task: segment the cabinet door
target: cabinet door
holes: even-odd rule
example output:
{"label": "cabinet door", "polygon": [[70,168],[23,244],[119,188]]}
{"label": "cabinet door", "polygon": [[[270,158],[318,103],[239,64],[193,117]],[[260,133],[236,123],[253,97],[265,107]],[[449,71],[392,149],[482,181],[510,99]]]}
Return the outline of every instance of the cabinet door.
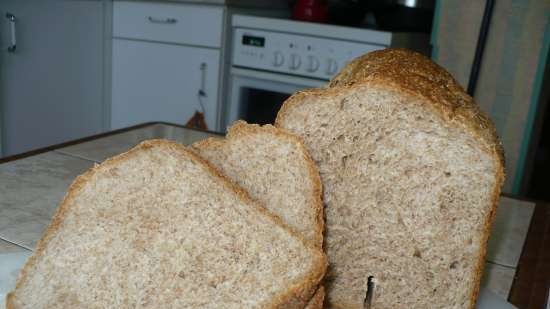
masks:
{"label": "cabinet door", "polygon": [[[108,1],[38,1],[2,0],[0,8],[0,103],[2,118],[1,122],[3,137],[4,155],[10,155],[99,133],[103,128],[103,96],[104,50],[105,46],[104,33],[105,17]],[[7,46],[11,44],[10,30],[11,26],[6,18],[6,12],[16,16],[16,51],[7,52]]]}
{"label": "cabinet door", "polygon": [[[204,112],[207,125],[210,130],[216,130],[219,67],[220,55],[219,50],[148,42],[119,39],[114,39],[113,46],[112,104],[111,120],[112,130],[145,122],[160,121],[179,124],[185,124],[193,115],[197,111]],[[199,95],[202,86],[205,95]]]}

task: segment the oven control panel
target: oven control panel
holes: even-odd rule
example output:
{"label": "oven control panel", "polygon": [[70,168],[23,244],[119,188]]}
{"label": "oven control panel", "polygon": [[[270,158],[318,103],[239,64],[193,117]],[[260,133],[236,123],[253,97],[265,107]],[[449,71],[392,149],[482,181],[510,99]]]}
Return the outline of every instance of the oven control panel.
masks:
{"label": "oven control panel", "polygon": [[242,28],[234,28],[232,66],[270,71],[328,80],[338,72],[350,61],[356,57],[368,52],[385,48],[385,46],[356,42],[277,32],[257,30]]}

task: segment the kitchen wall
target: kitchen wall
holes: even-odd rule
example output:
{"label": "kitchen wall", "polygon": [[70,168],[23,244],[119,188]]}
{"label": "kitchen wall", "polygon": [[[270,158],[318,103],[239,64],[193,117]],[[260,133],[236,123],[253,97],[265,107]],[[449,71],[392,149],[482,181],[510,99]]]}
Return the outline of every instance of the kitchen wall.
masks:
{"label": "kitchen wall", "polygon": [[[506,192],[520,194],[524,172],[530,163],[527,156],[532,135],[534,120],[537,112],[543,74],[547,60],[550,38],[550,27],[549,23],[550,1],[540,0],[497,0],[495,5],[477,87],[474,97],[480,106],[494,121],[505,150],[507,178],[503,190]],[[438,1],[432,37],[434,48],[432,57],[453,74],[463,86],[467,86],[482,17],[486,1],[470,0],[447,0]]]}

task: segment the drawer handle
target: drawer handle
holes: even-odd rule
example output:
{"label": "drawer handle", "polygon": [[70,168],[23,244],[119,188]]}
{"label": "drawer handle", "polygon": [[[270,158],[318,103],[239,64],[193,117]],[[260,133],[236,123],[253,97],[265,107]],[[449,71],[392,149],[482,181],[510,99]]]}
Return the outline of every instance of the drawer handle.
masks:
{"label": "drawer handle", "polygon": [[178,20],[174,18],[167,18],[163,19],[159,18],[155,18],[151,16],[149,16],[148,19],[151,23],[162,24],[173,24],[177,23]]}
{"label": "drawer handle", "polygon": [[16,51],[16,45],[17,47],[16,40],[16,23],[17,19],[14,15],[10,13],[6,13],[6,17],[8,20],[10,24],[11,34],[11,44],[7,47],[8,52],[12,52],[12,53]]}

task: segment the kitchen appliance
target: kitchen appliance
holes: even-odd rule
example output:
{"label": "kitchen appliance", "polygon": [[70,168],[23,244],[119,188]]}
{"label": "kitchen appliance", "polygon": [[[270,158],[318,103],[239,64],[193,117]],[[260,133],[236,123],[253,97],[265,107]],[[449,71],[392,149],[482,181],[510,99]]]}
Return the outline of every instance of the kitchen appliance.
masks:
{"label": "kitchen appliance", "polygon": [[390,47],[406,47],[427,52],[429,39],[428,35],[408,33],[395,33],[365,29],[302,22],[280,19],[239,15],[234,15],[232,21],[233,43],[229,84],[223,111],[225,118],[222,122],[223,129],[239,118],[249,122],[264,124],[273,122],[281,105],[292,93],[305,88],[321,87],[352,59],[367,52]]}
{"label": "kitchen appliance", "polygon": [[299,0],[293,7],[292,15],[293,19],[297,20],[315,22],[326,22],[328,18],[328,7],[324,0]]}
{"label": "kitchen appliance", "polygon": [[390,31],[424,32],[430,34],[434,14],[435,0],[332,0],[329,9],[330,23],[371,28],[375,28],[379,30]]}
{"label": "kitchen appliance", "polygon": [[435,4],[435,0],[376,0],[368,2],[373,12],[378,26],[382,29],[393,31],[410,31],[430,33],[431,31]]}

